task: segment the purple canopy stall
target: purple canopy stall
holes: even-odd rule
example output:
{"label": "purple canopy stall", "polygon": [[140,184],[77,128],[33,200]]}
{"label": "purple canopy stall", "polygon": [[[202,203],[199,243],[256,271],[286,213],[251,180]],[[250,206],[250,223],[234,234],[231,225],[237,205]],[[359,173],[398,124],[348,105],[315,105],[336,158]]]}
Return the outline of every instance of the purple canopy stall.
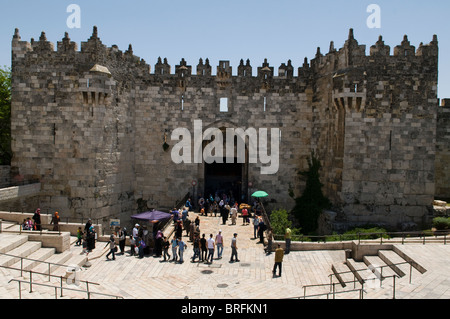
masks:
{"label": "purple canopy stall", "polygon": [[159,211],[153,210],[154,211],[150,211],[131,216],[131,218],[140,220],[144,220],[152,222],[156,222],[167,219],[171,218],[172,216],[171,214]]}

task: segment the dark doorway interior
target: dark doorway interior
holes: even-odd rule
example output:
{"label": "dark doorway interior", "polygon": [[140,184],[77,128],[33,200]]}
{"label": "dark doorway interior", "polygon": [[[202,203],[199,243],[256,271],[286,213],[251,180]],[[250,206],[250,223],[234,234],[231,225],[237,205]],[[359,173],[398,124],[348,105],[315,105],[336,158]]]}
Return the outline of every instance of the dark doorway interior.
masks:
{"label": "dark doorway interior", "polygon": [[234,163],[226,163],[226,159],[224,159],[224,163],[215,163],[209,164],[205,163],[205,196],[209,197],[211,195],[215,197],[216,193],[220,196],[226,193],[230,198],[232,194],[235,201],[240,201],[242,194],[242,188],[243,164],[237,163],[237,159],[234,159]]}

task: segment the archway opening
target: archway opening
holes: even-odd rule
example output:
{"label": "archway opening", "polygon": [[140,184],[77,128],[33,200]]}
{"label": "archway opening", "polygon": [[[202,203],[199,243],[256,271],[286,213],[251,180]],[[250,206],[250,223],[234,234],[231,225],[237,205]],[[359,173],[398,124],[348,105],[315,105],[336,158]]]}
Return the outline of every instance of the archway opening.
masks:
{"label": "archway opening", "polygon": [[230,203],[235,201],[240,202],[242,201],[245,189],[244,189],[243,185],[245,164],[237,163],[237,159],[234,159],[233,163],[227,163],[225,157],[222,163],[216,163],[216,162],[209,164],[205,163],[205,196],[216,198],[217,195],[221,200],[225,194],[230,201]]}

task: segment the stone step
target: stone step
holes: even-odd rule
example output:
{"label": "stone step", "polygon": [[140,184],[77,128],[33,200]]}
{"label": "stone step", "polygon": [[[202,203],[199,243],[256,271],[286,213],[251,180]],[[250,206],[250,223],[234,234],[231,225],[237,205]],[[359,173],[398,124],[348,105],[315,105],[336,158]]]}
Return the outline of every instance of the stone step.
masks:
{"label": "stone step", "polygon": [[354,276],[352,272],[350,272],[350,268],[343,262],[344,263],[337,263],[332,265],[332,270],[335,277],[341,285],[343,288],[348,286],[353,287],[353,285],[351,282],[355,280]]}
{"label": "stone step", "polygon": [[37,250],[26,257],[22,262],[20,261],[19,261],[11,266],[14,268],[19,269],[27,270],[31,270],[38,265],[43,264],[40,262],[45,261],[55,253],[55,248],[42,248],[42,247]]}
{"label": "stone step", "polygon": [[27,242],[28,240],[28,236],[24,235],[16,235],[0,234],[0,253],[4,254],[7,253],[12,250]]}
{"label": "stone step", "polygon": [[15,263],[20,261],[20,257],[26,257],[41,248],[41,243],[39,242],[31,242],[27,241],[27,242],[7,252],[8,255],[12,255],[13,256],[0,255],[0,265],[10,267]]}
{"label": "stone step", "polygon": [[20,229],[20,228],[18,224],[14,222],[6,221],[2,220],[1,223],[1,230],[4,231],[19,231]]}
{"label": "stone step", "polygon": [[368,279],[375,278],[375,275],[368,269],[367,265],[363,262],[358,262],[351,258],[346,259],[346,264],[353,273],[358,281],[362,284]]}
{"label": "stone step", "polygon": [[408,273],[410,272],[410,265],[404,262],[406,262],[406,261],[396,253],[394,251],[390,250],[380,250],[378,253],[379,257],[388,265],[391,267],[391,268],[398,276],[403,277]]}
{"label": "stone step", "polygon": [[363,259],[364,262],[371,271],[379,278],[385,277],[389,277],[397,274],[396,273],[396,272],[391,269],[379,256],[364,256]]}

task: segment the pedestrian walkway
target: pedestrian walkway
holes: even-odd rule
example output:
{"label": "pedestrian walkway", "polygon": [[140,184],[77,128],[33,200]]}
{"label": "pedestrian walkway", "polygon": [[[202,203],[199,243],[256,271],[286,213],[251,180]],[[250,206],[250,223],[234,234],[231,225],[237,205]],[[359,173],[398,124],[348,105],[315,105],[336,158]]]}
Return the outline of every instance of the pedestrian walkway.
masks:
{"label": "pedestrian walkway", "polygon": [[[272,270],[274,262],[274,253],[267,255],[264,251],[264,245],[254,238],[253,225],[242,225],[242,219],[238,219],[236,225],[231,225],[231,219],[223,226],[221,217],[200,216],[200,225],[201,233],[207,238],[212,234],[214,238],[220,229],[224,238],[223,259],[217,259],[217,249],[212,264],[207,264],[200,262],[192,263],[190,259],[193,255],[192,243],[183,230],[183,238],[188,245],[184,255],[185,262],[181,264],[170,262],[161,262],[162,258],[158,258],[147,256],[142,259],[126,255],[117,255],[116,261],[108,261],[103,257],[91,261],[92,265],[88,270],[82,273],[83,279],[101,282],[102,288],[112,294],[119,294],[126,298],[183,298],[187,297],[197,299],[243,299],[288,298],[303,295],[302,285],[327,283],[332,263],[343,260],[345,256],[342,251],[292,252],[284,257],[282,277],[273,277]],[[238,233],[237,240],[239,262],[230,263],[231,249],[231,239],[234,233]],[[193,221],[197,215],[191,212],[190,217]]]}
{"label": "pedestrian walkway", "polygon": [[[216,250],[213,263],[191,262],[193,244],[183,230],[183,239],[188,245],[184,255],[185,263],[162,262],[162,258],[146,256],[142,259],[129,255],[129,246],[124,255],[116,254],[116,260],[107,260],[106,255],[109,250],[104,242],[98,242],[94,251],[88,255],[90,267],[84,267],[77,275],[77,280],[84,280],[101,284],[90,286],[89,291],[121,296],[126,299],[182,299],[186,298],[195,299],[276,299],[304,297],[304,286],[329,284],[332,265],[341,264],[346,260],[346,253],[342,250],[326,250],[294,251],[284,256],[282,277],[273,276],[274,253],[267,255],[258,239],[254,238],[252,225],[242,225],[242,220],[238,220],[236,225],[232,225],[230,220],[223,226],[221,217],[201,216],[200,229],[208,238],[210,233],[215,236],[220,229],[224,238],[224,250],[222,259],[218,259]],[[450,282],[448,275],[450,271],[450,245],[438,244],[394,244],[407,255],[412,258],[427,270],[423,275],[413,270],[411,284],[409,280],[409,274],[397,282],[396,291],[396,299],[407,299],[411,298],[432,299],[439,298],[446,299],[450,297]],[[0,298],[18,298],[17,285],[7,283],[12,276],[18,277],[18,271],[13,272],[0,268]],[[365,289],[364,299],[385,299],[392,298],[392,289]],[[54,290],[47,293],[36,286],[32,295],[21,297],[28,298],[54,299]],[[237,239],[239,262],[228,262],[231,255],[231,239],[234,233],[238,234]],[[337,295],[337,299],[357,299],[360,295],[356,292]],[[82,247],[71,245],[70,253],[81,256]],[[86,295],[74,294],[71,298],[86,298]],[[308,295],[314,294],[315,290],[308,288]],[[197,215],[190,212],[190,217],[193,221]],[[389,282],[385,282],[382,287],[389,286]]]}

